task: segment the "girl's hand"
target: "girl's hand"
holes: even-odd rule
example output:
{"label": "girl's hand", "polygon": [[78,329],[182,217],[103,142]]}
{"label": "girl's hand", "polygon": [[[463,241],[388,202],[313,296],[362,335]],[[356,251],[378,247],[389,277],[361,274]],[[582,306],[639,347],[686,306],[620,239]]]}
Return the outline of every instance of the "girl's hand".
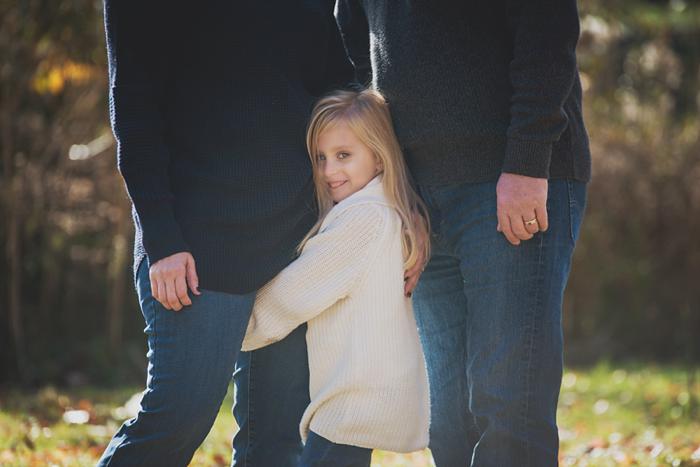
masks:
{"label": "girl's hand", "polygon": [[405,283],[404,288],[404,292],[405,296],[410,297],[417,284],[420,277],[425,267],[426,259],[423,254],[425,242],[427,241],[427,233],[424,228],[417,231],[418,237],[417,237],[419,257],[417,263],[403,274]]}

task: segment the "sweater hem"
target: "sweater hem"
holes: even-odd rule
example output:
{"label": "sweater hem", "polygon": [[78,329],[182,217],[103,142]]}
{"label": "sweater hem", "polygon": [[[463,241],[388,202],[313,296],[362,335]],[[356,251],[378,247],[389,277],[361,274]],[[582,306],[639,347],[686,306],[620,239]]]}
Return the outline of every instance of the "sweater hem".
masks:
{"label": "sweater hem", "polygon": [[[408,448],[390,443],[370,443],[369,440],[364,439],[359,439],[359,437],[350,437],[346,438],[342,436],[335,436],[331,433],[327,432],[322,428],[309,428],[309,432],[313,432],[336,444],[340,444],[358,447],[367,449],[389,451],[399,453],[410,453],[422,450],[428,447],[428,442],[415,444],[417,445]],[[308,433],[305,434],[304,441],[308,437]]]}

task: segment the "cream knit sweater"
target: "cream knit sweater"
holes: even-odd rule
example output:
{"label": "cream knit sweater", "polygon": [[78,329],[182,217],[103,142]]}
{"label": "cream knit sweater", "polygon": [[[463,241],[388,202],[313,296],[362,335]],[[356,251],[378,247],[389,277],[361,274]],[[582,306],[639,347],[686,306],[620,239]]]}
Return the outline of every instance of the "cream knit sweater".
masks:
{"label": "cream knit sweater", "polygon": [[427,447],[429,422],[429,391],[424,359],[410,300],[403,295],[403,262],[400,218],[386,200],[379,175],[362,189],[334,206],[324,221],[318,234],[309,240],[300,256],[258,292],[253,312],[243,344],[243,350],[253,350],[282,339],[303,322],[308,322],[307,340],[310,372],[310,404],[303,415],[300,427],[302,439],[306,440],[309,430],[335,443],[401,452],[409,452]]}

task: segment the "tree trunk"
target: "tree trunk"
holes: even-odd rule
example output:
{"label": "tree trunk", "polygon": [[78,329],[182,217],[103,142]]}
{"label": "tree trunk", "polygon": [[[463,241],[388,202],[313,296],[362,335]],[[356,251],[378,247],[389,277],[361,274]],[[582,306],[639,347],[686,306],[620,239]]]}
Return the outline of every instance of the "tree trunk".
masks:
{"label": "tree trunk", "polygon": [[5,189],[5,201],[7,233],[6,253],[8,260],[8,321],[11,336],[14,346],[16,368],[21,380],[26,381],[26,360],[23,325],[22,320],[22,238],[21,225],[22,201],[20,174],[15,174],[14,165],[14,138],[11,120],[13,112],[17,107],[17,98],[9,96],[9,90],[5,87],[3,111],[0,115],[0,131],[2,135],[3,185]]}
{"label": "tree trunk", "polygon": [[113,239],[113,246],[112,255],[109,268],[109,283],[108,322],[109,344],[110,353],[115,357],[121,349],[123,333],[123,317],[126,289],[126,281],[129,256],[128,246],[129,218],[125,213],[124,209],[120,209],[120,214],[117,220],[116,226],[116,232]]}
{"label": "tree trunk", "polygon": [[[15,353],[17,369],[21,379],[26,380],[26,358],[24,340],[24,332],[22,320],[22,298],[21,294],[22,284],[22,272],[20,220],[15,206],[10,206],[9,219],[9,229],[8,236],[7,253],[9,261],[9,305],[8,314],[11,333],[15,348]],[[13,196],[18,190],[12,189]]]}

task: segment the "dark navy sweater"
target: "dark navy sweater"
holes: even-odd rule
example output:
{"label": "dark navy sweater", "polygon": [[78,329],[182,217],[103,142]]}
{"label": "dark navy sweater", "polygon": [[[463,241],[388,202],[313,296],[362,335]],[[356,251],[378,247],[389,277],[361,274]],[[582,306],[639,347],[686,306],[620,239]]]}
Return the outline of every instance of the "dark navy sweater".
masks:
{"label": "dark navy sweater", "polygon": [[543,178],[571,178],[587,182],[590,177],[590,152],[581,110],[582,93],[577,69],[575,50],[579,34],[579,23],[576,0],[494,0],[483,2],[444,0],[338,0],[336,15],[346,47],[359,73],[372,76],[372,83],[389,101],[396,131],[414,178],[422,184],[493,181],[503,172]]}
{"label": "dark navy sweater", "polygon": [[346,58],[333,16],[332,0],[210,1],[198,3],[124,0],[104,0],[110,80],[110,116],[118,147],[118,165],[133,204],[136,232],[134,267],[146,256],[151,264],[176,252],[190,251],[195,259],[201,288],[241,294],[257,289],[293,259],[295,247],[315,221],[310,165],[305,147],[305,129],[313,102],[325,91],[351,81],[352,68]]}

